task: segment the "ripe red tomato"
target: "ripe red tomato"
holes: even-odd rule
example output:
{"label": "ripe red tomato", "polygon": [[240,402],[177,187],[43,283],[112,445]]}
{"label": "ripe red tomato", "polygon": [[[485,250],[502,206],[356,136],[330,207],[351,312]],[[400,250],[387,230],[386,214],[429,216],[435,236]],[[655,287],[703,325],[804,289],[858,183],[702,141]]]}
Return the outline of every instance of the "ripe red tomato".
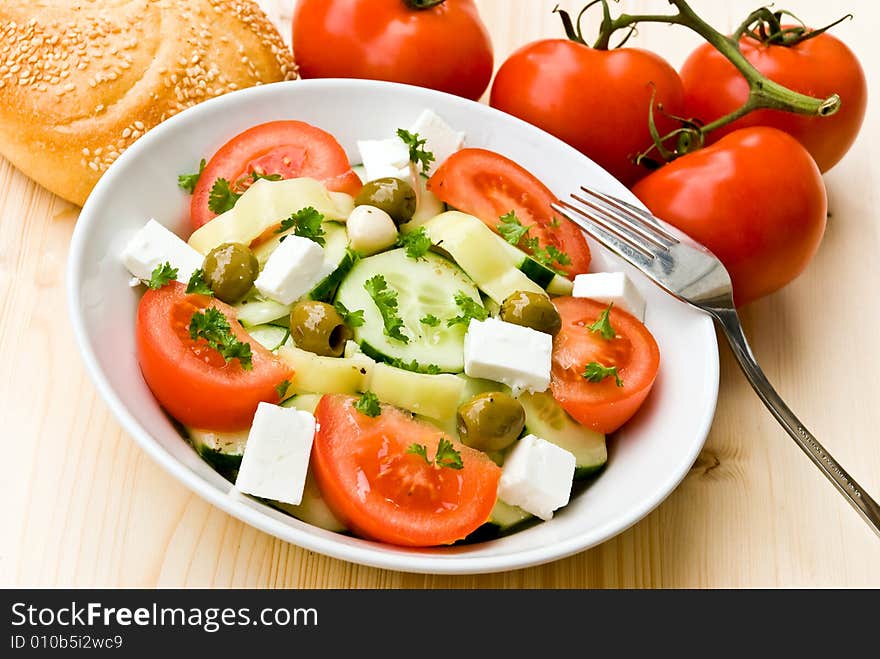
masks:
{"label": "ripe red tomato", "polygon": [[[553,301],[562,319],[562,329],[554,338],[552,355],[551,388],[554,397],[569,414],[582,424],[598,432],[611,433],[619,428],[634,415],[651,391],[659,369],[660,352],[650,331],[633,316],[615,307],[610,310],[609,321],[617,336],[609,340],[588,327],[596,322],[609,306],[590,299],[563,297]],[[607,368],[616,367],[623,386],[619,386],[613,374],[596,383],[583,377],[586,366],[593,362]]]}
{"label": "ripe red tomato", "polygon": [[808,152],[791,136],[773,128],[755,127],[733,132],[713,145],[679,158],[643,179],[632,191],[656,216],[674,225],[711,250],[725,264],[731,276],[736,304],[743,305],[777,290],[796,278],[805,268],[817,250],[826,226],[827,201],[825,188],[819,170]]}
{"label": "ripe red tomato", "polygon": [[[588,272],[591,257],[589,247],[580,229],[566,218],[554,216],[550,204],[558,199],[544,184],[523,168],[506,157],[489,150],[470,148],[457,151],[441,165],[428,182],[428,188],[440,199],[455,208],[478,217],[496,233],[500,217],[513,210],[523,226],[529,227],[529,237],[538,239],[540,248],[554,247],[567,255],[571,262],[567,265],[558,264],[559,269],[570,275]],[[530,253],[534,252],[521,243],[521,248]]]}
{"label": "ripe red tomato", "polygon": [[[823,173],[831,168],[845,155],[858,135],[864,118],[867,101],[867,87],[864,73],[857,58],[847,46],[828,32],[791,46],[766,45],[746,37],[741,38],[740,48],[748,60],[766,77],[795,91],[822,99],[837,93],[841,99],[840,111],[828,117],[815,117],[772,110],[756,111],[712,133],[711,140],[715,141],[737,129],[752,126],[768,126],[780,129],[796,138],[811,154]],[[746,102],[749,92],[745,79],[723,55],[709,44],[703,44],[690,55],[680,72],[685,90],[686,115],[701,119],[707,123],[732,112]]]}
{"label": "ripe red tomato", "polygon": [[368,417],[355,409],[356,397],[340,395],[324,395],[314,411],[319,428],[314,441],[311,464],[322,495],[337,517],[361,537],[404,546],[430,546],[450,544],[465,537],[486,522],[495,504],[501,470],[487,456],[456,441],[451,442],[461,456],[463,468],[457,469],[429,464],[425,458],[407,451],[414,444],[426,447],[428,459],[434,460],[440,439],[450,440],[439,430],[391,406],[383,405],[379,417]]}
{"label": "ripe red tomato", "polygon": [[331,190],[357,194],[362,186],[360,179],[352,170],[345,151],[332,135],[310,124],[293,120],[269,122],[250,128],[233,138],[217,151],[207,164],[194,190],[191,205],[191,221],[195,230],[217,216],[209,207],[210,191],[219,178],[225,179],[240,192],[252,182],[251,174],[279,175],[283,178],[310,177],[320,180]]}
{"label": "ripe red tomato", "polygon": [[[174,282],[157,290],[147,290],[139,304],[136,327],[137,354],[143,376],[153,394],[170,415],[185,425],[201,429],[223,431],[241,430],[250,427],[259,402],[279,403],[278,385],[292,376],[292,371],[271,353],[250,338],[237,321],[234,310],[224,303],[203,295],[187,295],[182,284]],[[252,352],[252,369],[244,370],[236,359],[227,363],[219,353],[201,340],[197,342],[190,338],[188,327],[193,314],[211,306],[223,313],[236,337],[241,341],[250,343]]]}
{"label": "ripe red tomato", "polygon": [[[679,116],[683,108],[683,88],[677,72],[660,55],[637,49],[597,50],[577,42],[563,39],[551,39],[528,44],[512,54],[498,71],[491,91],[491,105],[527,121],[558,137],[582,152],[629,187],[649,172],[633,163],[634,158],[653,144],[649,129],[649,115],[652,93],[656,91],[656,103],[662,104],[664,112]],[[655,108],[655,120],[661,134],[666,134],[679,126]]]}
{"label": "ripe red tomato", "polygon": [[300,75],[304,78],[361,78],[383,80],[432,88],[475,100],[479,99],[488,87],[493,70],[493,52],[489,34],[481,20],[473,0],[298,0],[293,19],[292,40]]}

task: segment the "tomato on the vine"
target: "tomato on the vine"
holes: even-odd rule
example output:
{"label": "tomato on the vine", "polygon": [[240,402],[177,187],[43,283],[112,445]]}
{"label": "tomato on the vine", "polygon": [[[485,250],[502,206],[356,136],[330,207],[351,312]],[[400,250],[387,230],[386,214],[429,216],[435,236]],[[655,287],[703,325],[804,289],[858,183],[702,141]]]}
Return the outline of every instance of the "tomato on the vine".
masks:
{"label": "tomato on the vine", "polygon": [[432,88],[475,100],[479,99],[488,87],[493,70],[493,51],[489,34],[481,20],[473,0],[298,0],[293,18],[292,40],[300,75],[304,78],[325,78],[332,77],[377,79]]}
{"label": "tomato on the vine", "polygon": [[[709,141],[715,141],[737,129],[753,126],[771,126],[792,135],[810,152],[823,173],[831,168],[845,155],[857,137],[865,115],[867,100],[867,86],[864,72],[857,58],[847,46],[829,33],[825,32],[790,45],[760,42],[749,36],[743,36],[739,43],[741,52],[765,77],[792,90],[818,98],[827,98],[837,93],[841,101],[839,110],[831,116],[821,117],[767,109],[754,111],[732,123],[710,133]],[[745,79],[727,58],[709,43],[697,47],[686,61],[681,71],[681,78],[684,85],[686,114],[707,123],[729,114],[747,102],[750,87]]]}
{"label": "tomato on the vine", "polygon": [[722,261],[731,275],[736,303],[740,306],[780,289],[801,273],[817,251],[826,227],[827,200],[826,192],[818,167],[804,147],[788,134],[768,126],[736,130],[714,144],[679,158],[646,177],[633,188],[634,194],[658,217],[677,227],[708,248]]}
{"label": "tomato on the vine", "polygon": [[650,171],[633,163],[634,159],[653,144],[649,126],[649,112],[654,98],[654,119],[660,134],[666,134],[679,126],[668,115],[679,115],[683,108],[684,91],[676,69],[657,54],[634,48],[599,50],[575,41],[563,39],[549,39],[528,44],[512,54],[498,71],[491,92],[491,105],[531,123],[560,138],[592,159],[629,187]]}

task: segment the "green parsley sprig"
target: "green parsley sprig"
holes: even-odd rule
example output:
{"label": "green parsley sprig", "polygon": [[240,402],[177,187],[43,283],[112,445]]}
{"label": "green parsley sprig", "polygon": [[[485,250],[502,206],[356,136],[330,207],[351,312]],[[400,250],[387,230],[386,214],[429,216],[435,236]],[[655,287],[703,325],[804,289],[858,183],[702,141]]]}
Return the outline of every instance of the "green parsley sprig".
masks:
{"label": "green parsley sprig", "polygon": [[397,129],[397,136],[406,144],[409,149],[409,160],[419,169],[423,175],[429,171],[431,163],[435,162],[435,155],[431,152],[425,149],[427,139],[421,139],[419,133],[412,133],[404,129]]}
{"label": "green parsley sprig", "polygon": [[150,280],[146,282],[147,286],[153,290],[158,290],[176,279],[178,275],[178,269],[171,266],[169,261],[159,265],[152,271]]}
{"label": "green parsley sprig", "polygon": [[529,236],[530,227],[524,226],[516,215],[514,210],[500,217],[500,221],[496,228],[499,234],[511,245],[524,248],[529,252],[532,259],[559,274],[565,276],[565,271],[560,267],[572,264],[569,256],[552,245],[542,246],[539,238]]}
{"label": "green parsley sprig", "polygon": [[400,235],[398,239],[397,245],[404,248],[407,256],[413,259],[418,259],[424,256],[432,246],[432,242],[424,227],[420,227],[417,229]]}
{"label": "green parsley sprig", "polygon": [[212,348],[218,351],[227,363],[237,358],[243,370],[250,370],[252,366],[252,353],[250,344],[239,340],[232,331],[228,321],[222,312],[213,307],[209,307],[203,312],[194,312],[189,324],[189,335],[192,340],[203,340]]}
{"label": "green parsley sprig", "polygon": [[409,338],[401,331],[404,324],[398,313],[398,293],[389,287],[383,275],[378,274],[364,282],[364,287],[373,300],[383,319],[386,335],[403,343],[409,343]]}
{"label": "green parsley sprig", "polygon": [[285,379],[276,386],[275,390],[278,394],[279,400],[283,400],[287,394],[292,384],[290,380]]}
{"label": "green parsley sprig", "polygon": [[218,215],[222,214],[232,209],[237,201],[243,195],[232,189],[228,180],[224,178],[218,178],[213,185],[209,193],[208,206],[209,210]]}
{"label": "green parsley sprig", "polygon": [[182,174],[178,176],[178,186],[192,195],[206,165],[206,161],[203,157],[200,162],[198,172],[191,174]]}
{"label": "green parsley sprig", "polygon": [[409,446],[407,450],[407,454],[415,454],[420,456],[430,465],[436,466],[438,468],[449,468],[459,470],[463,469],[463,464],[461,453],[455,449],[452,443],[445,438],[441,437],[433,460],[429,459],[426,446],[414,443]]}
{"label": "green parsley sprig", "polygon": [[378,397],[372,392],[367,391],[363,393],[361,397],[354,404],[355,409],[362,414],[373,418],[378,417],[381,413],[381,406]]}
{"label": "green parsley sprig", "polygon": [[205,277],[204,269],[200,268],[194,271],[187,285],[186,290],[186,294],[197,294],[213,296],[214,294]]}
{"label": "green parsley sprig", "polygon": [[[277,234],[293,230],[294,235],[307,238],[322,246],[325,246],[325,232],[323,226],[325,216],[310,206],[294,213],[282,221],[279,227],[275,232]],[[285,236],[280,239],[284,240]]]}
{"label": "green parsley sprig", "polygon": [[333,304],[335,309],[345,323],[351,328],[355,328],[363,326],[365,322],[363,310],[350,311],[342,302],[338,301]]}
{"label": "green parsley sprig", "polygon": [[439,318],[432,314],[429,314],[420,319],[420,323],[425,325],[429,327],[438,327],[441,322]]}
{"label": "green parsley sprig", "polygon": [[599,383],[610,377],[614,377],[618,387],[624,387],[623,381],[620,377],[616,366],[610,367],[606,367],[596,362],[590,362],[585,367],[582,377],[586,380],[593,383]]}
{"label": "green parsley sprig", "polygon": [[616,336],[616,332],[610,322],[610,313],[614,305],[613,301],[599,316],[595,322],[586,328],[590,331],[601,335],[604,340],[613,340]]}
{"label": "green parsley sprig", "polygon": [[460,290],[454,297],[454,301],[461,311],[460,315],[450,319],[447,322],[447,326],[451,327],[460,324],[468,325],[472,319],[482,321],[488,319],[488,311],[480,304]]}

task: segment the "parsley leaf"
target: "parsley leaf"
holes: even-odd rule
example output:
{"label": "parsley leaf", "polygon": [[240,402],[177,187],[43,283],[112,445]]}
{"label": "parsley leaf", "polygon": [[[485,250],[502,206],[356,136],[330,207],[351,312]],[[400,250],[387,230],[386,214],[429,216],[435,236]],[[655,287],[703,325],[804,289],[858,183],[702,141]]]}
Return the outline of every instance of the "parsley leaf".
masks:
{"label": "parsley leaf", "polygon": [[407,256],[413,259],[417,259],[424,256],[433,244],[424,227],[417,228],[417,230],[401,234],[398,239],[397,246],[405,248]]}
{"label": "parsley leaf", "polygon": [[412,444],[407,449],[407,454],[415,454],[421,456],[429,465],[433,465],[439,468],[445,467],[458,470],[463,469],[463,463],[460,452],[454,448],[453,444],[445,438],[441,437],[439,441],[434,460],[428,459],[427,449],[426,445]]}
{"label": "parsley leaf", "polygon": [[562,252],[552,245],[548,245],[546,248],[548,255],[557,263],[564,266],[567,265],[571,265],[571,259],[566,253]]}
{"label": "parsley leaf", "polygon": [[223,178],[218,178],[212,187],[209,196],[208,206],[211,211],[219,215],[232,209],[236,202],[242,195],[233,191],[227,179]]}
{"label": "parsley leaf", "polygon": [[500,223],[496,227],[500,235],[509,243],[514,246],[518,246],[522,240],[529,232],[529,228],[522,225],[514,211],[511,211],[505,215],[500,217]]}
{"label": "parsley leaf", "polygon": [[206,159],[201,159],[198,172],[191,174],[183,174],[178,176],[178,186],[192,195],[206,165]]}
{"label": "parsley leaf", "polygon": [[189,329],[190,338],[194,340],[203,339],[212,348],[218,351],[227,363],[234,359],[238,359],[241,366],[244,370],[250,370],[252,366],[252,354],[250,344],[239,340],[232,331],[228,321],[222,312],[213,307],[209,307],[203,312],[195,312],[190,320]]}
{"label": "parsley leaf", "polygon": [[279,399],[283,400],[292,384],[290,380],[284,380],[275,387],[275,391],[278,393]]}
{"label": "parsley leaf", "polygon": [[338,301],[334,303],[334,307],[346,324],[351,328],[360,327],[364,325],[364,310],[349,311],[342,302]]}
{"label": "parsley leaf", "polygon": [[623,387],[623,381],[619,376],[618,369],[616,366],[612,367],[606,367],[596,362],[591,362],[586,365],[582,377],[590,382],[599,383],[608,377],[614,377],[618,387]]}
{"label": "parsley leaf", "polygon": [[409,160],[418,167],[420,167],[422,173],[426,174],[430,168],[430,164],[435,161],[435,155],[424,148],[427,141],[426,139],[420,139],[419,133],[411,133],[404,129],[397,129],[397,136],[406,144],[409,149]]}
{"label": "parsley leaf", "polygon": [[393,359],[389,362],[391,366],[412,372],[433,375],[440,374],[442,371],[439,366],[432,364],[424,366],[422,365],[415,359],[410,362],[405,362],[399,359]]}
{"label": "parsley leaf", "polygon": [[616,332],[611,325],[609,317],[611,309],[613,308],[613,301],[599,316],[595,322],[586,328],[592,332],[600,334],[605,340],[610,340],[616,338]]}
{"label": "parsley leaf", "polygon": [[364,393],[354,405],[356,410],[362,414],[373,418],[378,417],[381,413],[381,408],[378,397],[373,393],[368,391]]}
{"label": "parsley leaf", "polygon": [[420,323],[430,327],[436,327],[440,325],[441,320],[432,314],[429,314],[424,317],[420,319]]}
{"label": "parsley leaf", "polygon": [[150,280],[146,282],[149,288],[154,290],[159,289],[175,280],[178,274],[178,269],[171,267],[170,262],[166,262],[163,264],[159,265],[152,271]]}
{"label": "parsley leaf", "polygon": [[383,319],[386,335],[403,343],[409,343],[409,338],[400,331],[404,325],[402,320],[398,314],[398,296],[397,292],[389,288],[383,275],[379,274],[364,282],[364,287],[373,300]]}
{"label": "parsley leaf", "polygon": [[278,181],[283,180],[283,176],[277,173],[271,174],[257,173],[256,171],[252,171],[250,175],[253,183],[259,180]]}
{"label": "parsley leaf", "polygon": [[212,296],[214,295],[213,291],[205,279],[205,273],[203,269],[199,268],[194,271],[187,285],[186,290],[186,294],[198,294]]}
{"label": "parsley leaf", "polygon": [[436,375],[441,373],[442,371],[439,366],[434,364],[430,364],[424,368],[424,373],[431,375]]}
{"label": "parsley leaf", "polygon": [[324,216],[314,208],[310,206],[290,215],[289,217],[281,221],[280,227],[275,232],[276,234],[285,232],[293,229],[294,235],[310,239],[323,247],[325,243],[323,226]]}
{"label": "parsley leaf", "polygon": [[458,324],[468,325],[472,319],[483,321],[488,317],[488,311],[479,303],[475,301],[462,291],[460,291],[454,296],[454,300],[462,313],[458,316],[447,321],[447,326],[451,327]]}

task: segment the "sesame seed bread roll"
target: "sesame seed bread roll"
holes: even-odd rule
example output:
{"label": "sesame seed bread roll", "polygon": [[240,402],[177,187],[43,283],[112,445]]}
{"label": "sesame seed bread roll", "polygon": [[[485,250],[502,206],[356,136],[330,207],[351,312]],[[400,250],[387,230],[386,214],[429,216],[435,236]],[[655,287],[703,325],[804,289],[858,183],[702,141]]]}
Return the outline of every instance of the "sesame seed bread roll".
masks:
{"label": "sesame seed bread roll", "polygon": [[291,52],[256,3],[249,0],[4,0],[0,1],[0,153],[31,178],[68,201],[81,206],[101,175],[125,149],[156,124],[197,103],[240,88],[296,78],[296,69]]}

